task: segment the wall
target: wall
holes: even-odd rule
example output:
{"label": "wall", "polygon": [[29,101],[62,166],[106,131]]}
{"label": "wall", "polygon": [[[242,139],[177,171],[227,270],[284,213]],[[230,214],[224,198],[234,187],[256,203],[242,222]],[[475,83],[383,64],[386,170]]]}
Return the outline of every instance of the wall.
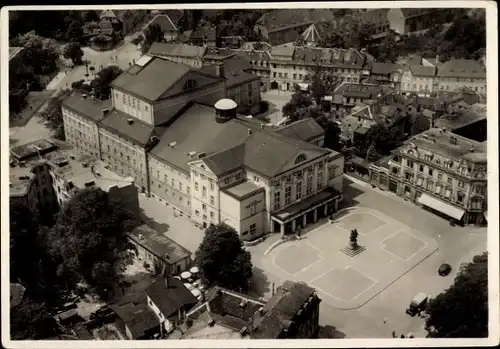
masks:
{"label": "wall", "polygon": [[202,58],[200,57],[191,57],[177,56],[161,54],[158,54],[158,56],[162,57],[171,61],[188,65],[195,68],[201,68],[202,66]]}
{"label": "wall", "polygon": [[169,203],[178,208],[189,216],[191,215],[191,194],[192,186],[189,174],[174,167],[169,165],[168,163],[155,157],[149,156],[149,168],[151,188],[153,195]]}
{"label": "wall", "polygon": [[240,204],[238,200],[231,196],[221,191],[220,194],[220,215],[221,223],[224,223],[233,228],[241,235],[241,217]]}
{"label": "wall", "polygon": [[201,225],[205,224],[208,225],[211,223],[216,224],[223,221],[219,214],[220,191],[216,176],[208,169],[202,161],[200,161],[191,166],[191,200],[192,204],[191,209],[191,216],[194,221]]}
{"label": "wall", "polygon": [[153,110],[152,105],[148,102],[144,100],[140,99],[125,92],[112,88],[113,104],[116,109],[121,111],[138,119],[149,124],[153,124]]}
{"label": "wall", "polygon": [[440,91],[456,91],[462,88],[466,87],[470,88],[475,91],[482,93],[486,93],[486,78],[477,79],[479,78],[466,78],[460,77],[462,78],[448,77],[438,77],[438,87]]}
{"label": "wall", "polygon": [[63,106],[62,105],[62,110],[64,126],[66,141],[71,144],[74,148],[80,152],[91,155],[97,158],[100,158],[99,129],[97,123],[90,120],[73,112],[69,109]]}
{"label": "wall", "polygon": [[[260,106],[260,80],[254,80],[228,89],[228,97],[236,102],[238,106],[238,113],[248,113],[250,114],[259,112]],[[248,92],[251,91],[251,94]]]}
{"label": "wall", "polygon": [[116,134],[114,134],[103,128],[99,128],[101,147],[102,161],[111,167],[111,170],[119,174],[124,177],[130,177],[134,178],[136,186],[142,189],[143,188],[147,193],[149,185],[147,181],[147,172],[146,162],[147,162],[145,149],[138,145],[136,145]]}
{"label": "wall", "polygon": [[[253,240],[267,232],[264,228],[266,227],[265,220],[267,211],[266,208],[265,190],[254,195],[239,202],[240,218],[240,235],[243,240]],[[226,210],[225,206],[221,206],[221,210]]]}

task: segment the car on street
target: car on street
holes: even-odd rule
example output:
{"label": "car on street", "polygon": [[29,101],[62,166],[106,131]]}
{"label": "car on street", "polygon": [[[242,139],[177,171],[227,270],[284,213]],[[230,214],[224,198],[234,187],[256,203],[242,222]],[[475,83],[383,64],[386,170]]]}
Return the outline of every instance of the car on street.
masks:
{"label": "car on street", "polygon": [[445,263],[442,263],[438,269],[438,274],[441,276],[446,276],[451,272],[452,268],[449,264]]}

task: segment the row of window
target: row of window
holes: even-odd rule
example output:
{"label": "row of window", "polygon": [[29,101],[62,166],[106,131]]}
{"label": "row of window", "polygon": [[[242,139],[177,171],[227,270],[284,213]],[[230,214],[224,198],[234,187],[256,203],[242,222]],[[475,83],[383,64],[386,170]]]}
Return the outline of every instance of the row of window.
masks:
{"label": "row of window", "polygon": [[[273,68],[275,69],[279,69],[298,70],[306,70],[310,68],[305,66],[300,66],[298,67],[294,65],[295,66],[285,65],[273,64]],[[332,72],[339,73],[346,73],[355,74],[359,73],[359,69],[341,68],[326,68]]]}
{"label": "row of window", "polygon": [[249,231],[245,231],[242,233],[242,237],[243,236],[249,235],[247,234],[254,235],[256,232],[256,224],[254,223],[255,224],[251,224],[249,228]]}

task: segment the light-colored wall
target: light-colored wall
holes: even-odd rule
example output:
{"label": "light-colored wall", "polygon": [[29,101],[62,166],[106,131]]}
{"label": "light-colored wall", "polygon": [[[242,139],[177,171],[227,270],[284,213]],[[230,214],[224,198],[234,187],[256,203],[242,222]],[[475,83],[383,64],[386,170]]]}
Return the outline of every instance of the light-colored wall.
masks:
{"label": "light-colored wall", "polygon": [[389,10],[387,14],[387,18],[390,24],[390,28],[398,33],[403,34],[405,33],[405,19],[401,11],[401,9],[395,8]]}
{"label": "light-colored wall", "polygon": [[155,314],[159,320],[160,323],[164,325],[165,331],[170,332],[173,327],[173,325],[161,312],[157,306],[151,299],[147,294],[147,301],[148,305],[150,308]]}
{"label": "light-colored wall", "polygon": [[430,93],[434,92],[434,84],[435,82],[434,77],[423,76],[419,76],[413,75],[410,71],[406,71],[403,75],[401,86],[401,90],[404,92]]}
{"label": "light-colored wall", "polygon": [[211,223],[216,224],[220,222],[219,208],[220,202],[220,192],[216,176],[201,162],[197,162],[191,166],[191,216],[194,221],[200,224],[204,222],[208,225]]}
{"label": "light-colored wall", "polygon": [[[227,97],[233,100],[237,103],[239,111],[243,112],[243,110],[249,113],[255,113],[259,111],[260,105],[260,79],[258,79],[232,88],[228,88]],[[251,99],[250,97],[249,92],[251,89]]]}
{"label": "light-colored wall", "polygon": [[468,78],[462,77],[458,78],[452,77],[438,77],[438,87],[440,91],[451,91],[449,92],[457,91],[462,88],[466,87],[470,88],[475,91],[482,93],[486,93],[486,78]]}
{"label": "light-colored wall", "polygon": [[63,106],[62,110],[64,126],[66,141],[69,143],[80,152],[91,155],[97,158],[100,158],[99,128],[97,124]]}
{"label": "light-colored wall", "polygon": [[162,57],[171,61],[188,65],[195,68],[201,68],[203,64],[202,57],[187,57],[183,56],[167,55],[161,54],[163,55],[157,55]]}
{"label": "light-colored wall", "polygon": [[138,98],[120,90],[114,88],[112,89],[113,103],[115,108],[144,122],[151,124],[153,123],[153,109],[151,104],[144,100]]}
{"label": "light-colored wall", "polygon": [[109,131],[101,127],[99,130],[101,145],[102,161],[109,165],[113,171],[124,177],[130,177],[134,178],[136,186],[143,187],[148,190],[146,161],[147,162],[145,149],[138,145],[134,144],[120,136]]}

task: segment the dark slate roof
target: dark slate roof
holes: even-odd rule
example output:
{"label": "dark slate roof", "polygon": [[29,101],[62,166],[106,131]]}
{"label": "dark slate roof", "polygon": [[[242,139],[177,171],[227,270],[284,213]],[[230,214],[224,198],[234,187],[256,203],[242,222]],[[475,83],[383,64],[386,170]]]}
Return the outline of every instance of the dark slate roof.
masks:
{"label": "dark slate roof", "polygon": [[160,310],[164,316],[168,318],[182,308],[193,306],[197,303],[197,299],[193,295],[184,285],[182,281],[175,278],[167,277],[168,287],[165,284],[165,279],[162,277],[154,281],[145,291],[145,292]]}
{"label": "dark slate roof", "polygon": [[324,66],[343,67],[347,67],[362,68],[366,62],[365,55],[359,51],[355,49],[318,48],[312,48],[296,47],[293,56],[293,61],[299,64],[304,64],[311,65],[320,64]]}
{"label": "dark slate roof", "polygon": [[[225,69],[224,70],[224,76],[226,80],[226,84],[227,88],[237,87],[238,86],[255,80],[259,80],[260,78],[259,76],[248,73],[244,71],[238,69],[226,68],[224,64]],[[201,70],[211,75],[216,75],[216,65],[215,64],[202,67]]]}
{"label": "dark slate roof", "polygon": [[[299,153],[303,153],[311,159],[324,155],[329,151],[314,145],[266,129],[262,130],[259,125],[247,122],[244,118],[237,118],[221,124],[215,121],[215,110],[210,107],[195,104],[191,106],[168,127],[162,136],[159,144],[151,151],[152,155],[162,159],[185,171],[189,170],[188,162],[195,160],[189,157],[188,153],[193,151],[197,153],[205,152],[206,156],[202,159],[215,174],[219,175],[241,166],[246,166],[266,176],[271,177],[295,166],[293,161]],[[173,148],[168,145],[172,142],[177,142]],[[211,134],[210,138],[204,135]]]}
{"label": "dark slate roof", "polygon": [[149,23],[147,23],[143,30],[146,31],[150,25],[159,25],[163,32],[164,31],[177,31],[177,27],[169,17],[168,15],[164,14],[159,14],[153,18]]}
{"label": "dark slate roof", "polygon": [[387,75],[392,73],[398,70],[398,69],[402,69],[402,66],[398,64],[388,63],[374,62],[372,65],[372,69],[371,73],[377,75]]}
{"label": "dark slate roof", "polygon": [[203,28],[198,28],[192,31],[189,36],[189,40],[205,40],[209,42],[215,42],[216,40],[216,28],[212,27],[201,27]]}
{"label": "dark slate roof", "polygon": [[278,10],[275,10],[265,14],[256,22],[266,27],[268,33],[270,33],[308,24],[332,20],[334,17],[333,11],[329,9],[282,9]]}
{"label": "dark slate roof", "polygon": [[460,110],[453,115],[449,114],[445,114],[435,121],[435,126],[438,127],[445,128],[449,130],[455,130],[460,128],[474,123],[486,119],[486,115],[484,114],[477,113],[473,110]]}
{"label": "dark slate roof", "polygon": [[289,137],[301,140],[307,142],[322,135],[324,135],[325,131],[313,118],[308,118],[297,121],[285,126],[276,129],[276,132]]}
{"label": "dark slate roof", "polygon": [[103,110],[106,109],[110,110],[112,107],[112,103],[110,99],[104,101],[98,100],[93,100],[89,98],[85,98],[77,93],[66,98],[62,103],[63,106],[80,115],[82,115],[96,122],[101,121],[104,117]]}
{"label": "dark slate roof", "polygon": [[145,333],[147,331],[158,326],[159,322],[157,317],[147,304],[146,295],[142,294],[134,300],[124,304],[115,305],[111,305],[111,307],[120,318],[122,319],[129,329],[132,335],[133,339],[141,338]]}
{"label": "dark slate roof", "polygon": [[128,236],[138,244],[144,247],[158,257],[163,259],[169,263],[173,264],[179,261],[187,258],[191,256],[191,252],[180,245],[163,234],[155,230],[144,224],[133,229],[128,235]]}
{"label": "dark slate roof", "polygon": [[[101,122],[102,126],[116,133],[134,143],[144,147],[148,144],[148,142],[153,135],[157,136],[161,134],[164,128],[153,126],[114,108]],[[133,120],[133,124],[129,124],[129,120]]]}
{"label": "dark slate roof", "polygon": [[205,55],[206,51],[206,47],[185,44],[183,43],[164,43],[154,42],[148,51],[148,53],[152,55],[167,56],[183,57],[194,58],[201,58]]}
{"label": "dark slate roof", "polygon": [[231,70],[238,71],[248,71],[253,69],[253,67],[249,60],[243,56],[239,56],[236,52],[234,56],[224,60],[224,67]]}
{"label": "dark slate roof", "polygon": [[486,70],[484,66],[479,62],[474,60],[458,59],[453,59],[439,66],[437,72],[437,76],[442,77],[453,77],[476,78],[486,78]]}
{"label": "dark slate roof", "polygon": [[252,332],[252,338],[261,339],[277,339],[280,334],[290,323],[298,311],[310,296],[314,294],[315,290],[303,283],[298,283],[289,281],[285,281],[283,285],[279,287],[273,296],[264,307],[264,315],[255,320],[255,325]]}
{"label": "dark slate roof", "polygon": [[415,65],[411,65],[410,68],[412,75],[417,76],[434,77],[436,73],[436,67],[432,67]]}
{"label": "dark slate roof", "polygon": [[130,72],[136,65],[123,73],[116,79],[112,82],[112,86],[119,89],[124,90],[147,100],[148,101],[157,101],[178,81],[185,75],[193,69],[189,66],[173,62],[157,57],[153,57],[140,71],[134,74]]}

